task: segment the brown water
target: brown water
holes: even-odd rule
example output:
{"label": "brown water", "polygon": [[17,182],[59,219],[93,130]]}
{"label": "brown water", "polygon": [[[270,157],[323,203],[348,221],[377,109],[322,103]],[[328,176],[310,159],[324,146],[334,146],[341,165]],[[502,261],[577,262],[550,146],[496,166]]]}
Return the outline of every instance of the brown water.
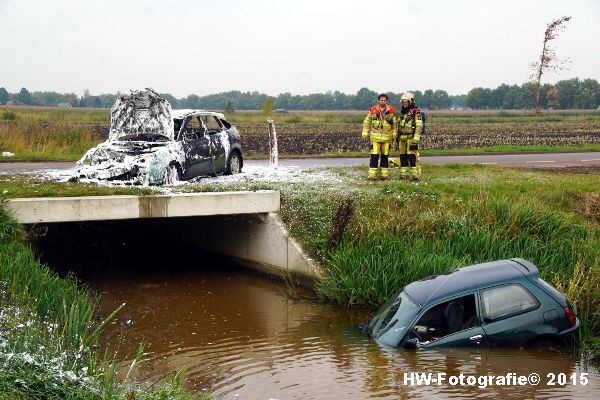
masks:
{"label": "brown water", "polygon": [[[368,313],[317,302],[287,300],[280,283],[237,269],[213,270],[153,273],[95,279],[91,285],[102,293],[101,311],[107,313],[125,302],[126,306],[106,332],[105,339],[118,344],[120,357],[133,352],[140,342],[145,342],[147,351],[152,352],[150,364],[141,366],[134,375],[138,381],[154,382],[174,371],[185,369],[185,386],[195,392],[211,389],[214,398],[237,399],[358,399],[369,398],[495,398],[500,396],[519,398],[593,398],[600,388],[600,376],[593,367],[587,368],[575,357],[564,352],[515,350],[471,351],[462,350],[416,351],[383,349],[364,336],[357,325],[368,317]],[[417,385],[404,384],[404,372],[461,374],[477,376],[538,373],[543,381],[537,386],[494,386],[483,388],[445,384]],[[589,384],[546,386],[547,374],[577,374],[588,372]]]}

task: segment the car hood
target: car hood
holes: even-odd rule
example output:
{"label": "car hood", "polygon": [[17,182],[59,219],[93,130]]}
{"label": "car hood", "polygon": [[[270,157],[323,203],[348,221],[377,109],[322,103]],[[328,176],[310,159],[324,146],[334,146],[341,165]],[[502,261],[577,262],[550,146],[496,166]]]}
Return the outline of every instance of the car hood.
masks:
{"label": "car hood", "polygon": [[174,126],[171,106],[167,100],[163,98],[148,87],[145,91],[133,91],[128,95],[122,95],[118,97],[111,110],[111,117],[109,135],[109,141],[112,142],[118,141],[144,134],[161,135],[173,141],[174,137]]}

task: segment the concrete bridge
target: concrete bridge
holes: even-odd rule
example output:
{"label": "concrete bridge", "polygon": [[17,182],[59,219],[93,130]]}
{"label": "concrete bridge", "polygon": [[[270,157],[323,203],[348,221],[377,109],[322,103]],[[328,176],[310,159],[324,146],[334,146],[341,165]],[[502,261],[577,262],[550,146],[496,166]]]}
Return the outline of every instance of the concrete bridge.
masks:
{"label": "concrete bridge", "polygon": [[[19,222],[28,226],[47,226],[51,235],[53,226],[61,224],[83,224],[98,221],[123,221],[128,224],[137,224],[149,234],[164,235],[167,231],[169,236],[188,247],[200,249],[230,257],[233,261],[251,268],[283,277],[292,278],[298,282],[309,284],[323,276],[322,268],[306,255],[297,241],[292,238],[277,213],[280,207],[280,196],[278,191],[257,191],[253,192],[220,192],[143,196],[98,196],[12,199],[6,201],[5,206]],[[112,230],[119,230],[113,225]]]}

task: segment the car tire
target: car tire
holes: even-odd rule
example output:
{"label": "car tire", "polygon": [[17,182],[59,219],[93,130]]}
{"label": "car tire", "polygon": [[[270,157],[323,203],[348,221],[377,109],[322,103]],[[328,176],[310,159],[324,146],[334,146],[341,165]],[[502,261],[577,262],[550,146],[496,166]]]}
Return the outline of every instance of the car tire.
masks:
{"label": "car tire", "polygon": [[175,164],[170,164],[166,169],[163,183],[167,185],[171,185],[181,180],[181,174],[179,169],[177,165]]}
{"label": "car tire", "polygon": [[232,152],[229,158],[226,169],[226,174],[228,175],[232,175],[240,173],[241,171],[242,160],[240,155],[237,151],[233,151],[235,152]]}

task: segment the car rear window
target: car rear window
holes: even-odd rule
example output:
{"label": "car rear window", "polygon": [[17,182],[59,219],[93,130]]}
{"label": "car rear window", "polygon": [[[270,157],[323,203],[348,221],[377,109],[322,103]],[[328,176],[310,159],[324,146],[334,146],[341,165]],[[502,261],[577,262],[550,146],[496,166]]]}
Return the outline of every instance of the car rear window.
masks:
{"label": "car rear window", "polygon": [[511,284],[485,289],[481,291],[485,321],[491,321],[522,313],[536,308],[540,305],[535,297],[521,285],[515,284]]}
{"label": "car rear window", "polygon": [[221,122],[225,128],[226,129],[230,129],[232,125],[230,123],[223,119],[220,119]]}

